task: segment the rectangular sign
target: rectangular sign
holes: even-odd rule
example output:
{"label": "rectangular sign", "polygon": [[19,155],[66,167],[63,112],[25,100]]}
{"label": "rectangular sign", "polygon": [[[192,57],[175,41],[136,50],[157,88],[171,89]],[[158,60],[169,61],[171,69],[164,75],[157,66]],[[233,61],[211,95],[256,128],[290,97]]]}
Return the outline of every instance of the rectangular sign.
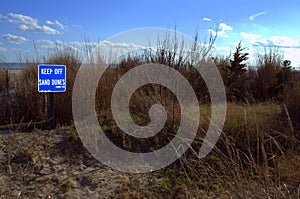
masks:
{"label": "rectangular sign", "polygon": [[38,65],[38,91],[41,92],[65,92],[66,90],[66,66],[64,65]]}

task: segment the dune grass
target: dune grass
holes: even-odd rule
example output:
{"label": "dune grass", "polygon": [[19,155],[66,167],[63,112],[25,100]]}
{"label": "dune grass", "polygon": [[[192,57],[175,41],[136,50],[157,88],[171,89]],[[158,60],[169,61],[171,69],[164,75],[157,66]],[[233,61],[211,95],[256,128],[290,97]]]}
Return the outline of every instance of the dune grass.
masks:
{"label": "dune grass", "polygon": [[[234,197],[273,198],[287,198],[296,196],[300,178],[299,174],[300,156],[299,132],[300,122],[299,114],[300,108],[299,100],[300,92],[297,77],[292,87],[287,87],[284,93],[284,100],[278,101],[267,97],[264,90],[264,100],[257,100],[253,103],[232,101],[228,103],[226,121],[218,143],[211,153],[203,159],[198,159],[197,154],[201,145],[210,121],[210,103],[205,86],[201,78],[195,78],[195,71],[186,66],[191,63],[172,63],[173,58],[159,53],[147,59],[165,63],[181,72],[189,81],[196,91],[200,104],[201,121],[196,138],[191,146],[184,155],[171,165],[153,174],[158,180],[154,184],[137,181],[124,182],[114,196],[119,198],[144,197],[198,197],[201,192],[209,198],[211,192],[220,197],[229,197],[234,193]],[[98,85],[95,102],[99,123],[109,138],[118,146],[129,151],[144,152],[162,147],[174,137],[180,121],[180,107],[175,96],[164,87],[157,85],[147,85],[135,92],[130,103],[131,116],[136,123],[143,125],[149,123],[148,110],[154,103],[161,103],[167,110],[168,118],[162,133],[146,141],[132,138],[124,135],[117,126],[112,116],[110,104],[112,91],[116,82],[127,71],[144,62],[140,57],[134,58],[130,57],[120,62],[119,66],[106,69]],[[0,126],[14,124],[43,122],[48,120],[48,95],[37,91],[37,63],[33,63],[23,70],[15,85],[7,85],[7,77],[5,71],[0,70]],[[44,62],[67,65],[67,92],[55,94],[55,116],[56,128],[73,125],[72,108],[72,89],[81,60],[74,53],[68,51],[55,53]],[[82,164],[82,156],[78,154],[82,146],[74,127],[70,127],[71,136],[64,140],[61,146],[70,146],[62,155],[70,160],[71,165]],[[31,162],[31,154],[35,154],[35,147],[22,150],[13,139],[8,143],[4,143],[2,147],[7,148],[8,157],[15,157],[24,156]],[[251,88],[262,89],[260,83],[261,77],[252,82],[245,76],[245,84],[251,84]],[[10,171],[11,162],[9,158],[0,164],[10,173],[18,171]],[[69,192],[71,184],[66,182],[63,187],[64,192]],[[95,74],[104,68],[89,68]],[[260,74],[253,75],[256,71],[250,71],[254,78]],[[295,77],[300,74],[294,71]],[[101,65],[95,57],[97,65]],[[17,128],[16,132],[22,130]],[[192,107],[189,111],[193,111]]]}

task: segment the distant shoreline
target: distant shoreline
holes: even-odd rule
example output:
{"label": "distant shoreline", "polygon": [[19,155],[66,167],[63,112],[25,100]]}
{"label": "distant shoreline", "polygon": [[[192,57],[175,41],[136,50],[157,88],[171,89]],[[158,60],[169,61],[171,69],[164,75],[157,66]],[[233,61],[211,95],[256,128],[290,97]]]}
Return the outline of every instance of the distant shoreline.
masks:
{"label": "distant shoreline", "polygon": [[27,67],[27,66],[31,66],[35,64],[36,63],[15,63],[17,62],[7,63],[4,62],[0,63],[0,69],[3,69],[8,70],[6,69],[13,70],[21,70]]}
{"label": "distant shoreline", "polygon": [[0,70],[4,70],[13,71],[17,71],[25,69],[23,68],[12,68],[8,69],[1,67],[0,66]]}

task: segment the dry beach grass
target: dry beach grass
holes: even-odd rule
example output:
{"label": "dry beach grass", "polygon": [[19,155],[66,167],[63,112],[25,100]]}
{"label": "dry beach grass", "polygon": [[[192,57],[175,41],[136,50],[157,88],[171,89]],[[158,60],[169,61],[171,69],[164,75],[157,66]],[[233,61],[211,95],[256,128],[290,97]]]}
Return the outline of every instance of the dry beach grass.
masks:
{"label": "dry beach grass", "polygon": [[[192,145],[181,158],[166,168],[146,174],[131,174],[115,171],[105,166],[95,159],[83,146],[74,127],[72,115],[72,88],[80,62],[77,56],[68,51],[58,51],[44,62],[67,65],[67,92],[55,94],[55,114],[56,130],[46,130],[48,117],[48,99],[46,94],[37,92],[37,64],[33,64],[20,72],[13,81],[7,81],[6,71],[0,70],[0,129],[0,194],[1,198],[296,198],[300,179],[300,156],[299,131],[300,127],[299,112],[299,72],[293,71],[293,86],[286,87],[280,98],[274,97],[272,87],[279,81],[280,67],[274,76],[278,78],[261,88],[260,82],[267,73],[261,68],[260,72],[250,70],[237,77],[237,82],[244,80],[249,87],[245,88],[240,85],[226,87],[229,102],[225,125],[217,145],[209,155],[203,159],[199,159],[197,155],[210,120],[210,104],[205,85],[194,71],[182,64],[171,62],[176,60],[166,54],[155,54],[150,60],[176,68],[191,82],[200,102],[201,121],[197,136]],[[137,152],[149,150],[149,146],[160,148],[173,137],[181,117],[178,102],[172,93],[163,87],[156,85],[148,85],[134,93],[130,106],[132,116],[135,122],[142,125],[150,122],[147,113],[151,105],[158,102],[164,105],[168,113],[168,120],[159,137],[144,141],[124,135],[117,126],[112,116],[110,105],[112,89],[120,77],[127,71],[141,63],[140,57],[130,57],[121,62],[117,67],[107,69],[100,81],[97,90],[96,106],[99,123],[112,142],[125,149]],[[225,62],[219,62],[218,66],[224,80],[232,77],[227,74]],[[236,89],[244,90],[251,94],[242,95]],[[264,93],[265,100],[255,93]],[[95,72],[100,69],[94,68]]]}
{"label": "dry beach grass", "polygon": [[[130,198],[134,197],[139,198],[147,197],[152,198],[168,197],[187,198],[211,197],[224,198],[237,198],[241,197],[252,198],[263,198],[268,195],[275,198],[287,198],[296,196],[300,177],[299,168],[300,164],[299,143],[296,150],[290,150],[290,143],[294,141],[287,135],[279,131],[277,125],[282,125],[276,117],[283,112],[278,105],[259,105],[246,107],[230,103],[228,117],[224,131],[231,130],[223,134],[216,147],[210,155],[203,159],[199,159],[188,152],[172,165],[162,170],[146,174],[128,174],[112,170],[102,164],[91,156],[82,145],[74,127],[60,128],[56,130],[35,130],[31,132],[25,132],[11,131],[0,135],[1,159],[1,178],[0,185],[2,198],[14,198],[19,196],[23,198],[45,198],[49,196],[53,198]],[[248,120],[239,120],[234,118],[244,117],[245,112]],[[208,108],[201,107],[204,116]],[[259,132],[263,134],[261,138],[256,138]],[[260,115],[261,120],[257,121],[256,115]],[[197,150],[197,146],[193,145],[194,149]],[[257,155],[257,149],[261,154]],[[196,143],[201,139],[197,138]]]}

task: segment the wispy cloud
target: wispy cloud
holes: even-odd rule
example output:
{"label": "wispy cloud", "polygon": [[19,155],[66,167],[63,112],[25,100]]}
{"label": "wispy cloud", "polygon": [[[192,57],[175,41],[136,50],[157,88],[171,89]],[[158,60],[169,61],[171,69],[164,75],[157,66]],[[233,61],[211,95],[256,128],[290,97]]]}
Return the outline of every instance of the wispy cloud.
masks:
{"label": "wispy cloud", "polygon": [[77,47],[71,42],[65,42],[58,40],[53,41],[49,40],[39,40],[35,42],[37,43],[35,44],[39,44],[41,48],[52,49],[57,49],[64,48],[64,50],[67,46],[71,48],[69,49],[77,49]]}
{"label": "wispy cloud", "polygon": [[209,21],[210,23],[211,19],[209,18],[205,18],[207,17],[203,18],[203,21]]}
{"label": "wispy cloud", "polygon": [[38,20],[29,16],[24,15],[20,14],[10,13],[8,15],[8,20],[9,22],[19,24],[19,29],[24,31],[37,32],[48,34],[60,34],[60,31],[45,25],[40,25],[38,24]]}
{"label": "wispy cloud", "polygon": [[71,51],[82,52],[84,51],[84,48],[90,48],[92,49],[98,46],[99,46],[99,42],[87,42],[73,41],[69,41],[53,40],[38,40],[37,39],[36,44],[38,44],[40,48],[42,48],[50,50],[54,50],[54,49]]}
{"label": "wispy cloud", "polygon": [[100,42],[100,46],[114,48],[132,49],[146,48],[144,46],[140,45],[139,45],[132,43],[121,42],[117,43],[105,40]]}
{"label": "wispy cloud", "polygon": [[0,19],[7,19],[7,16],[4,15],[0,13]]}
{"label": "wispy cloud", "polygon": [[0,12],[0,22],[4,21],[2,20],[7,18],[6,17],[6,16],[1,14]]}
{"label": "wispy cloud", "polygon": [[79,30],[83,29],[83,26],[81,25],[73,24],[72,27],[77,30]]}
{"label": "wispy cloud", "polygon": [[66,42],[59,40],[52,41],[50,40],[39,40],[35,42],[41,45],[42,48],[53,49],[51,48],[56,48],[60,46],[68,46],[73,48],[74,50],[75,48],[77,49],[85,47],[96,48],[94,47],[112,48],[131,49],[135,49],[146,48],[143,46],[132,43],[121,42],[117,43],[105,40],[100,42],[86,42],[70,41]]}
{"label": "wispy cloud", "polygon": [[64,30],[64,25],[57,20],[54,21],[48,20],[47,19],[46,24],[51,25],[55,25],[59,27],[60,29]]}
{"label": "wispy cloud", "polygon": [[10,34],[3,34],[3,37],[8,41],[11,43],[17,44],[21,44],[28,41],[28,39],[24,37]]}
{"label": "wispy cloud", "polygon": [[257,13],[253,15],[249,16],[249,20],[254,21],[256,17],[258,17],[266,14],[268,13],[264,11],[264,12]]}
{"label": "wispy cloud", "polygon": [[5,52],[7,51],[7,49],[1,45],[3,45],[2,41],[1,43],[0,41],[0,51]]}

